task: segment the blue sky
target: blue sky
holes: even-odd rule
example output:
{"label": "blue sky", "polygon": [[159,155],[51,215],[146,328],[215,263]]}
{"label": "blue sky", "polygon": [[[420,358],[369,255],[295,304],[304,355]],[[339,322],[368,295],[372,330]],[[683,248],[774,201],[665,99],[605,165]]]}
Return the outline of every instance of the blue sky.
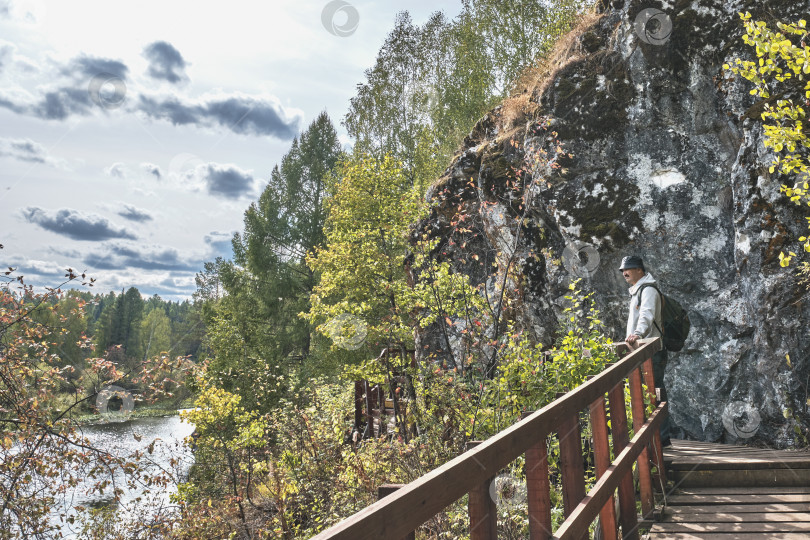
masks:
{"label": "blue sky", "polygon": [[208,259],[230,255],[230,237],[242,227],[243,212],[260,193],[271,170],[290,146],[291,139],[324,110],[330,114],[345,144],[351,144],[339,124],[364,70],[370,67],[398,11],[407,9],[417,23],[424,22],[432,11],[441,10],[451,19],[460,9],[460,1],[369,2],[327,1],[220,2],[150,1],[139,2],[0,0],[0,245],[0,265],[18,268],[30,284],[55,286],[69,267],[97,278],[95,290],[103,292],[136,286],[145,295],[157,294],[172,300],[187,298],[194,290],[194,275]]}

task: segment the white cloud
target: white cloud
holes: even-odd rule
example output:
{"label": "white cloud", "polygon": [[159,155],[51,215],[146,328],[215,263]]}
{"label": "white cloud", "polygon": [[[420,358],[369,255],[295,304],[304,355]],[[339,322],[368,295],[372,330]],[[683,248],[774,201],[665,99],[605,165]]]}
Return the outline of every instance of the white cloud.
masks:
{"label": "white cloud", "polygon": [[0,157],[9,157],[24,162],[45,164],[51,166],[64,168],[67,166],[65,160],[54,158],[44,146],[30,139],[20,139],[0,137]]}
{"label": "white cloud", "polygon": [[156,165],[152,163],[145,162],[140,164],[141,168],[149,174],[155,177],[155,179],[159,180],[162,178],[162,174],[160,168]]}
{"label": "white cloud", "polygon": [[116,162],[103,171],[108,177],[124,179],[127,177],[127,170],[124,164],[120,162]]}

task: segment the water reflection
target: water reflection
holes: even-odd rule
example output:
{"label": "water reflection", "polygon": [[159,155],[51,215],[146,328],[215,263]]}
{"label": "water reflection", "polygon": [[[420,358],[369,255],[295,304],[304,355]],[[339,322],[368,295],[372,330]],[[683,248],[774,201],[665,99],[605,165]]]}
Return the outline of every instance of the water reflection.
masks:
{"label": "water reflection", "polygon": [[[149,463],[149,472],[166,471],[177,481],[183,481],[193,461],[193,454],[183,443],[184,438],[193,433],[193,426],[181,420],[179,416],[138,418],[120,422],[112,422],[82,427],[81,433],[91,441],[94,446],[120,456],[128,456],[137,451],[144,452]],[[121,513],[121,518],[134,518],[136,514],[147,503],[167,507],[170,503],[170,495],[176,491],[176,484],[170,483],[166,489],[142,486],[132,490],[127,486],[122,471],[117,470],[114,475],[115,487],[124,490],[119,504],[115,502],[112,485],[106,487],[102,492],[92,491],[95,481],[87,480],[81,482],[53,512],[53,523],[58,522],[58,513],[65,512],[69,516],[80,517],[74,507],[101,508],[110,505]],[[65,522],[59,526],[65,538],[75,538],[81,527]],[[151,452],[147,448],[154,442]]]}

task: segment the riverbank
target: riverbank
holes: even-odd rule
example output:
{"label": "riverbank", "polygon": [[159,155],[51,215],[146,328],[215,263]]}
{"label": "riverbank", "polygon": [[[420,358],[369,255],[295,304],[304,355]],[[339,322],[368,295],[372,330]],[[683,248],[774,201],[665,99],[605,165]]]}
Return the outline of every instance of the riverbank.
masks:
{"label": "riverbank", "polygon": [[[79,467],[73,473],[79,483],[70,488],[65,496],[58,497],[49,518],[49,523],[67,540],[76,540],[90,538],[131,538],[142,537],[129,532],[144,530],[138,522],[145,515],[164,515],[174,507],[171,498],[177,491],[177,485],[186,481],[188,472],[194,461],[194,455],[184,441],[194,432],[194,426],[180,419],[177,409],[153,407],[120,422],[110,421],[81,426],[81,433],[93,447],[103,449],[115,456],[131,461],[138,452],[141,456],[138,468],[150,475],[165,475],[168,483],[159,482],[147,485],[139,482],[129,483],[135,477],[129,476],[123,467],[113,467],[108,473],[92,478],[84,478]],[[82,531],[84,527],[99,532],[97,537]],[[104,480],[111,482],[100,490],[97,483]],[[113,491],[117,488],[122,489],[117,500]],[[93,513],[100,508],[107,508],[107,513]],[[167,415],[158,414],[162,410],[172,413]]]}
{"label": "riverbank", "polygon": [[190,397],[179,403],[158,403],[150,405],[142,405],[136,406],[134,410],[127,414],[116,412],[101,414],[96,413],[81,415],[75,419],[81,425],[90,425],[106,423],[112,421],[121,421],[139,418],[166,417],[178,415],[180,411],[194,406],[194,397]]}

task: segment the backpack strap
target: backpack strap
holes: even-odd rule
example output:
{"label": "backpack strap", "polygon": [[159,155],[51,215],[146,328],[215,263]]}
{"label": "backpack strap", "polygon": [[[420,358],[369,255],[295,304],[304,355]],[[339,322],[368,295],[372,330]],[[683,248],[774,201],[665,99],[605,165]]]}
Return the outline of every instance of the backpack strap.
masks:
{"label": "backpack strap", "polygon": [[[654,284],[650,283],[646,283],[641,285],[637,292],[638,296],[637,304],[637,308],[639,308],[641,303],[643,290],[648,287],[651,287],[656,290],[661,298],[662,302],[662,318],[663,316],[663,309],[666,301],[665,297],[658,287]],[[659,331],[663,339],[664,334],[663,330],[657,323],[653,315],[653,322],[655,326]]]}

